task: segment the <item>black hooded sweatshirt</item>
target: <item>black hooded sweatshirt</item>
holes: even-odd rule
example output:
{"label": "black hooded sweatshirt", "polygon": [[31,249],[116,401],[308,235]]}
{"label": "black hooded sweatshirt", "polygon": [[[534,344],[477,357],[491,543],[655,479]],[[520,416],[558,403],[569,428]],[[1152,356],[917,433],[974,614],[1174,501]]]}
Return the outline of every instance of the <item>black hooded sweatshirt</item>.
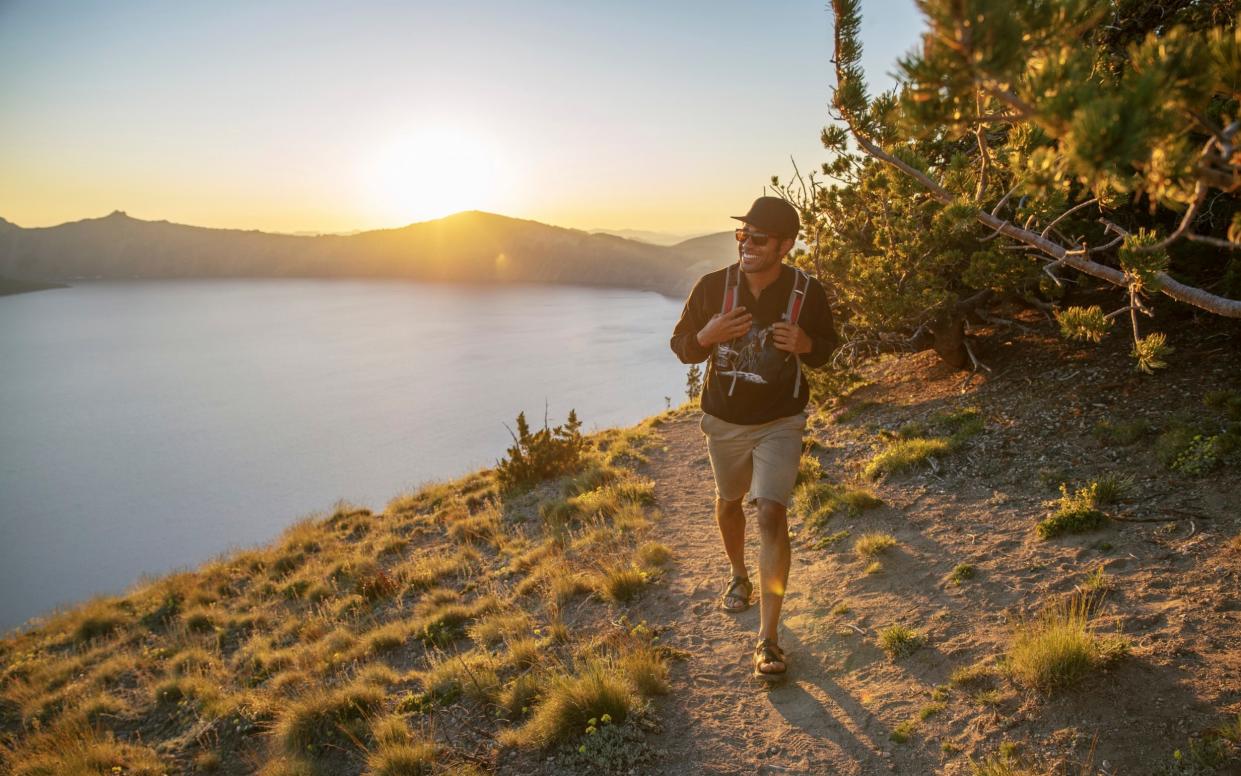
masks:
{"label": "black hooded sweatshirt", "polygon": [[[709,359],[702,399],[702,411],[731,423],[754,426],[803,412],[809,398],[809,387],[805,375],[800,375],[800,388],[794,397],[794,386],[799,374],[797,359],[792,354],[776,349],[770,326],[784,318],[796,273],[793,267],[782,263],[779,277],[755,298],[751,293],[743,275],[739,274],[737,305],[745,308],[753,317],[750,332],[716,348],[699,346],[695,336],[722,307],[727,268],[702,276],[691,291],[671,339],[671,348],[683,363],[700,363]],[[838,342],[824,287],[811,276],[797,324],[812,340],[812,350],[800,357],[804,367],[820,367],[827,363]]]}

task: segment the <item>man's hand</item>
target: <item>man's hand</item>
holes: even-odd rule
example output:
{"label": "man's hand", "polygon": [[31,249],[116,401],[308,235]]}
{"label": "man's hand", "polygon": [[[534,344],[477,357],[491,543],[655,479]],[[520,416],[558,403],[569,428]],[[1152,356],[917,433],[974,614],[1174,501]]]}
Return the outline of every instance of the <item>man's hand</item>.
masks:
{"label": "man's hand", "polygon": [[772,325],[773,338],[776,349],[797,354],[805,354],[811,351],[813,343],[807,334],[798,325],[785,322],[777,322]]}
{"label": "man's hand", "polygon": [[697,340],[700,346],[709,347],[719,343],[728,341],[747,333],[751,327],[752,315],[745,311],[745,307],[737,307],[727,313],[714,315],[697,335]]}

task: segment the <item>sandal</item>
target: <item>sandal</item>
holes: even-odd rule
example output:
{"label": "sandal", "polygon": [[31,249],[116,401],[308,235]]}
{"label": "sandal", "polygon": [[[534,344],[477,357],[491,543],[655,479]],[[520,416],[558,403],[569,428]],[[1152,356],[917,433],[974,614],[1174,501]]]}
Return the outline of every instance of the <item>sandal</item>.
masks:
{"label": "sandal", "polygon": [[[756,645],[753,658],[753,677],[769,682],[782,680],[787,672],[787,664],[784,653],[773,639],[762,639]],[[783,668],[773,671],[764,671],[760,669],[762,665],[777,662],[784,664]]]}
{"label": "sandal", "polygon": [[[753,591],[753,585],[748,577],[733,576],[723,594],[720,601],[720,609],[730,613],[740,613],[750,608]],[[730,599],[740,603],[729,604]]]}

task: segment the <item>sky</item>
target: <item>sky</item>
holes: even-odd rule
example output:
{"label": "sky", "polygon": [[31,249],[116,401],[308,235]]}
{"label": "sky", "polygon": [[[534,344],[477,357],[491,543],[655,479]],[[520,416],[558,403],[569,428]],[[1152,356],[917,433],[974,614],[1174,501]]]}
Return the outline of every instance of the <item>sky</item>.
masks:
{"label": "sky", "polygon": [[[25,227],[47,226],[122,210],[135,218],[279,232],[332,232],[395,227],[471,208],[575,228],[639,229],[686,234],[726,230],[773,176],[814,169],[828,159],[818,140],[832,92],[831,15],[825,3],[785,0],[583,0],[350,2],[187,0],[182,1],[0,0],[0,216]],[[864,63],[872,92],[891,84],[897,58],[914,46],[923,25],[912,0],[862,0]]]}

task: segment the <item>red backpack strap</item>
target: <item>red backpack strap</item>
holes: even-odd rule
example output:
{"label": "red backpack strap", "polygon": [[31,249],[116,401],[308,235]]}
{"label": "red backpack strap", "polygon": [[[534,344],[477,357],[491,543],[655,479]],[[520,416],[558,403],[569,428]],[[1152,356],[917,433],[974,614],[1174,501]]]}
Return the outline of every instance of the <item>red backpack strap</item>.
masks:
{"label": "red backpack strap", "polygon": [[[800,317],[809,284],[809,277],[803,270],[795,268],[796,273],[794,285],[790,293],[784,320],[795,325]],[[794,382],[793,398],[798,398],[800,391],[800,385],[802,377],[801,361],[800,356],[796,356],[797,370]]]}
{"label": "red backpack strap", "polygon": [[726,271],[725,285],[721,310],[721,314],[725,314],[729,312],[737,306],[738,296],[739,273],[737,265],[733,264],[728,267]]}
{"label": "red backpack strap", "polygon": [[796,275],[794,285],[790,293],[784,318],[786,322],[797,324],[804,302],[809,283],[809,277],[803,270],[795,268]]}

